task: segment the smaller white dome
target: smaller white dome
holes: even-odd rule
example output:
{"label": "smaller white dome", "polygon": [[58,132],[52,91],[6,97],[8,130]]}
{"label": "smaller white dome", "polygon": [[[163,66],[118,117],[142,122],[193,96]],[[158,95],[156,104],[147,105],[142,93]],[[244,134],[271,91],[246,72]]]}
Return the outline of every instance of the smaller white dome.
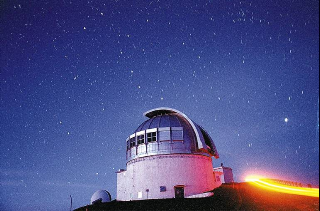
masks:
{"label": "smaller white dome", "polygon": [[110,202],[111,200],[111,196],[109,192],[105,190],[99,190],[97,191],[93,194],[91,198],[91,202],[89,203],[93,204],[100,203]]}

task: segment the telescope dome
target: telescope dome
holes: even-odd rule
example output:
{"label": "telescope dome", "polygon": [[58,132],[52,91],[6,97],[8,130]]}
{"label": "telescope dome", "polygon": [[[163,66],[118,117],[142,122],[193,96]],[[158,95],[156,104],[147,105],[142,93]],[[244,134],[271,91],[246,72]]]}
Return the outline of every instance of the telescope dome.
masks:
{"label": "telescope dome", "polygon": [[111,196],[109,192],[105,190],[99,190],[97,191],[93,194],[91,198],[91,202],[89,203],[93,204],[97,204],[101,203],[110,202],[111,200]]}
{"label": "telescope dome", "polygon": [[196,154],[202,154],[210,157],[213,156],[218,159],[219,155],[213,141],[207,132],[199,125],[194,122],[181,112],[177,110],[169,108],[159,108],[148,111],[144,114],[148,119],[141,124],[127,139],[127,162],[138,157],[142,157],[161,154],[175,154],[179,153]]}

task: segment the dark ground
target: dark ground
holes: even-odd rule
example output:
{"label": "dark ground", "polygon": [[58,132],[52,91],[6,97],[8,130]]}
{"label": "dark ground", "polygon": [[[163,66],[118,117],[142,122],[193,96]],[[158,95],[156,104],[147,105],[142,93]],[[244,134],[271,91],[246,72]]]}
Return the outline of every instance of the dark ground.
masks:
{"label": "dark ground", "polygon": [[188,210],[192,211],[203,210],[260,210],[301,210],[308,211],[319,210],[319,198],[309,197],[273,192],[261,189],[258,188],[247,183],[235,183],[234,185],[230,184],[224,184],[220,187],[214,190],[214,196],[209,198],[191,199],[176,199],[154,200],[138,201],[120,202],[114,201],[107,203],[92,206],[92,205],[79,208],[75,211],[82,211],[89,210],[87,211],[100,210],[128,210],[133,211],[137,210],[141,211],[152,210]]}

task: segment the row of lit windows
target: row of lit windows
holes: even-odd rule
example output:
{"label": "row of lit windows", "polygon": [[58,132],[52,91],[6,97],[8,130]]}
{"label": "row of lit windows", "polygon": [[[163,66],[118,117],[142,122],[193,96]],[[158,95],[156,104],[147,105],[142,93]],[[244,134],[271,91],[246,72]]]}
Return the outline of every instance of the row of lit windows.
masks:
{"label": "row of lit windows", "polygon": [[[133,137],[128,140],[127,143],[127,150],[129,150],[131,148],[136,146],[136,142],[139,146],[141,144],[148,143],[157,142],[157,132],[151,132],[146,134],[146,140],[144,134],[140,135],[136,136],[138,137]],[[178,141],[184,140],[183,139],[183,132],[182,130],[178,130],[176,131],[171,131],[172,133],[172,139]],[[159,131],[159,141],[171,140],[170,139],[170,131]],[[137,143],[136,141],[137,138]]]}
{"label": "row of lit windows", "polygon": [[[157,140],[157,133],[155,132],[150,132],[152,133],[147,133],[147,142],[149,143],[158,141]],[[136,145],[136,141],[134,136],[132,139],[131,137],[127,143],[127,149],[128,149],[135,146]],[[146,143],[145,140],[145,136],[144,134],[142,135],[137,136],[137,141],[138,145],[145,143]]]}

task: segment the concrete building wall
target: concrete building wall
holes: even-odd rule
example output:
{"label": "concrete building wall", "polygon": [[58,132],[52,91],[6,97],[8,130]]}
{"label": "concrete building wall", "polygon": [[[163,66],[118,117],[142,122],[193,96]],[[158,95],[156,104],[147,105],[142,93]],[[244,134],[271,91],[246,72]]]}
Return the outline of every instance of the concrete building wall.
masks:
{"label": "concrete building wall", "polygon": [[234,182],[232,169],[230,168],[225,168],[223,169],[224,177],[224,183],[230,183]]}
{"label": "concrete building wall", "polygon": [[119,200],[121,199],[121,201],[128,201],[126,200],[122,200],[126,198],[126,193],[128,192],[127,188],[128,186],[127,181],[129,181],[129,179],[127,171],[119,171],[121,172],[117,172],[117,193],[116,199]]}
{"label": "concrete building wall", "polygon": [[221,171],[222,172],[218,171],[215,171],[214,169],[213,173],[214,173],[215,182],[219,187],[223,182],[224,184],[223,172]]}
{"label": "concrete building wall", "polygon": [[209,157],[201,155],[187,154],[173,154],[169,155],[160,155],[138,158],[127,163],[127,170],[117,173],[117,200],[121,201],[153,199],[170,198],[175,198],[175,186],[184,187],[184,196],[186,197],[212,190],[220,185],[220,182],[216,182],[213,171],[212,163],[212,159]]}
{"label": "concrete building wall", "polygon": [[216,177],[216,181],[218,181],[222,183],[225,183],[224,176],[224,172],[222,167],[217,167],[219,168],[215,168],[213,169]]}
{"label": "concrete building wall", "polygon": [[214,168],[214,172],[217,174],[221,173],[220,174],[219,176],[222,183],[230,183],[234,182],[232,169],[229,167],[225,167],[224,166],[220,167]]}

